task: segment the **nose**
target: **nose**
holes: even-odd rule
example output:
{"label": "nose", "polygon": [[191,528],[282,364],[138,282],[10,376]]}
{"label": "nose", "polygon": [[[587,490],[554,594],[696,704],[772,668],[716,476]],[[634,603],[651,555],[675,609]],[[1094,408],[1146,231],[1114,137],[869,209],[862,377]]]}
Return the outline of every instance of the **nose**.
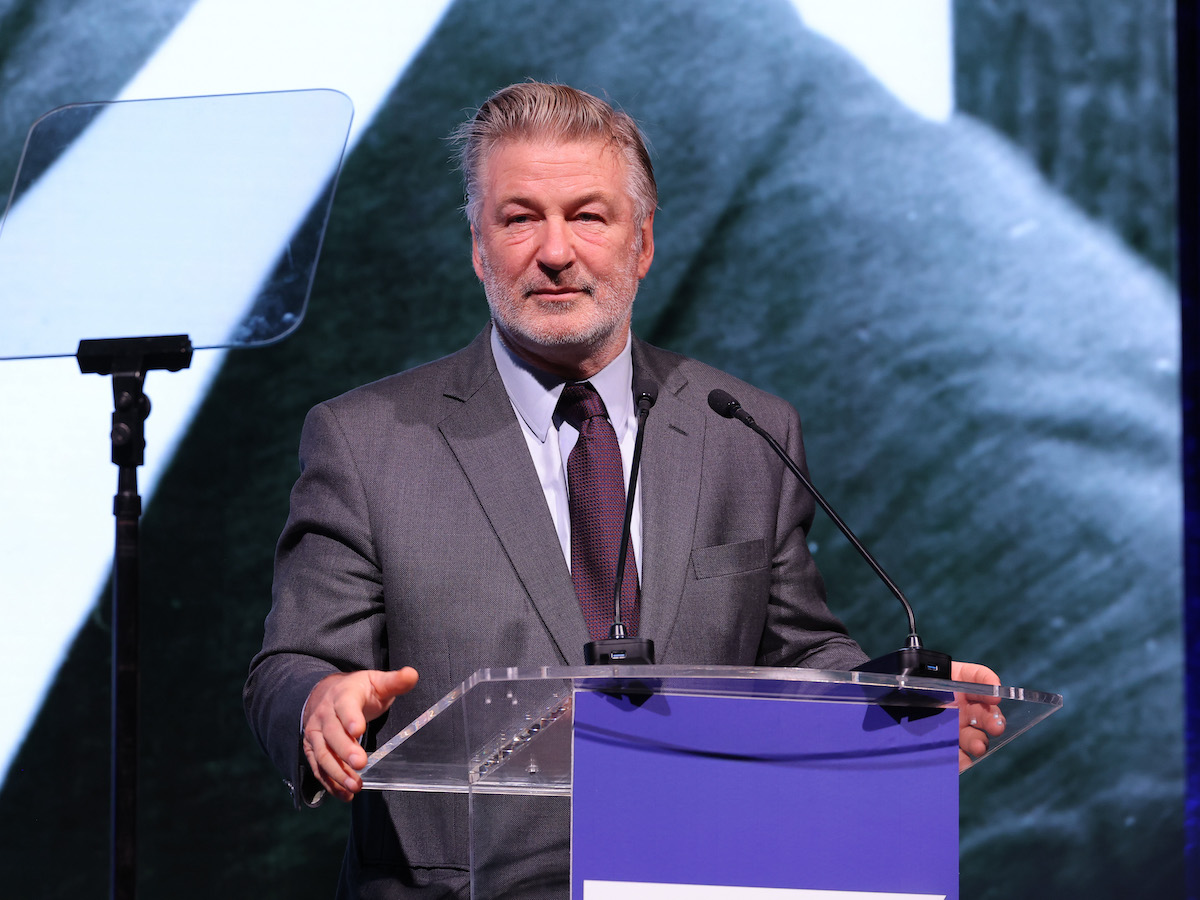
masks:
{"label": "nose", "polygon": [[563,218],[549,217],[543,221],[541,239],[538,247],[537,262],[544,270],[555,273],[563,271],[571,265],[574,260],[574,247],[569,225]]}

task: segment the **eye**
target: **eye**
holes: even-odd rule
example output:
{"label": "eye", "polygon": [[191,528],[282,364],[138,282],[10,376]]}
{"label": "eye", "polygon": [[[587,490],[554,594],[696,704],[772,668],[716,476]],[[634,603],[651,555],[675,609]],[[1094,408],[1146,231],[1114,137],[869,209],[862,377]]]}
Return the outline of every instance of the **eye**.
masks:
{"label": "eye", "polygon": [[603,216],[595,212],[579,212],[576,217],[579,221],[591,223],[602,223],[604,220]]}

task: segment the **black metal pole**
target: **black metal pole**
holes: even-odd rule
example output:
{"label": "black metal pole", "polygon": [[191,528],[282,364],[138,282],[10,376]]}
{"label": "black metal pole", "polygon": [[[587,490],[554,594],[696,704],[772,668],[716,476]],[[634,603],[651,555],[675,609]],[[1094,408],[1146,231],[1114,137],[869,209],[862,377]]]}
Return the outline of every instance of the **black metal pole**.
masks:
{"label": "black metal pole", "polygon": [[118,483],[113,508],[116,521],[112,593],[111,814],[111,842],[110,895],[113,900],[134,900],[136,893],[136,847],[139,715],[138,619],[140,592],[139,549],[139,525],[142,505],[137,486],[137,470],[144,460],[144,422],[150,412],[150,403],[143,390],[146,372],[151,369],[181,370],[191,364],[192,346],[186,335],[178,336],[81,341],[76,355],[81,372],[112,375],[114,408],[111,432],[112,460],[118,467]]}
{"label": "black metal pole", "polygon": [[120,370],[112,373],[114,405],[111,434],[113,461],[118,467],[118,486],[113,509],[116,520],[112,604],[112,627],[111,892],[112,900],[134,900],[136,894],[137,784],[139,725],[138,617],[140,592],[139,533],[141,502],[137,484],[137,470],[144,460],[144,422],[150,411],[150,403],[143,391],[145,372],[142,359],[119,360]]}
{"label": "black metal pole", "polygon": [[133,900],[136,894],[137,781],[139,733],[138,710],[139,701],[138,626],[140,582],[139,574],[139,525],[142,498],[138,495],[136,467],[122,467],[118,477],[118,491],[114,499],[114,514],[116,518],[114,569],[112,600],[112,673],[111,840],[112,844],[111,893],[112,900]]}

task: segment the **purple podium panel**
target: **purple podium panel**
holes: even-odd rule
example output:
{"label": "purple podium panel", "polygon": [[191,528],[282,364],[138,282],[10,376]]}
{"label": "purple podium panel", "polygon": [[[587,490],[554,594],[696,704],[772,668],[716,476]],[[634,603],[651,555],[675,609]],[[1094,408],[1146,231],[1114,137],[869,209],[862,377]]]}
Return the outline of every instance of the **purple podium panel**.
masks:
{"label": "purple podium panel", "polygon": [[571,900],[699,898],[854,898],[958,898],[958,817],[957,714],[953,709],[898,723],[883,707],[870,703],[653,694],[621,696],[579,690],[574,699]]}

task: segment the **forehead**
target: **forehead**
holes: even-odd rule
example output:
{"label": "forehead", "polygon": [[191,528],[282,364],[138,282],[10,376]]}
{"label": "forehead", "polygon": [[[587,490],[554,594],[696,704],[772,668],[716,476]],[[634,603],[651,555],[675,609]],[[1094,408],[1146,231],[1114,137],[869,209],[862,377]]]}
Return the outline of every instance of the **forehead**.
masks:
{"label": "forehead", "polygon": [[525,195],[595,193],[628,198],[629,188],[625,161],[622,155],[611,143],[600,140],[568,141],[532,139],[519,139],[499,142],[483,160],[480,173],[484,193],[489,202],[504,202],[508,199]]}

